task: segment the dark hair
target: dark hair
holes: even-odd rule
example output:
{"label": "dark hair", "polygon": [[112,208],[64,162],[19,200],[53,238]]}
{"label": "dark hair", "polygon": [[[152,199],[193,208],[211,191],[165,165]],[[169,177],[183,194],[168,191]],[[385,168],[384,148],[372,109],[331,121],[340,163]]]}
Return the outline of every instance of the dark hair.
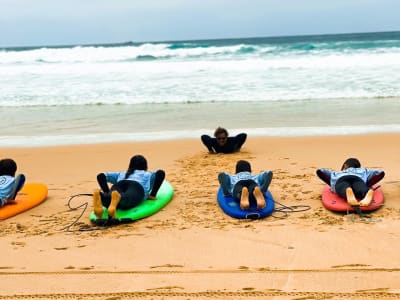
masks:
{"label": "dark hair", "polygon": [[14,177],[17,169],[17,165],[15,161],[12,159],[7,158],[5,159],[0,160],[0,176],[6,175]]}
{"label": "dark hair", "polygon": [[245,160],[239,160],[236,164],[236,174],[238,173],[248,171],[246,172],[251,172],[251,166],[249,162]]}
{"label": "dark hair", "polygon": [[224,135],[228,136],[228,132],[225,128],[219,127],[217,128],[216,129],[214,133],[214,137],[216,137],[221,134],[226,134]]}
{"label": "dark hair", "polygon": [[343,170],[347,168],[360,168],[361,166],[361,164],[359,160],[355,158],[349,158],[343,163],[341,171],[342,170]]}
{"label": "dark hair", "polygon": [[145,170],[145,172],[148,168],[147,163],[147,161],[144,156],[140,155],[136,155],[131,158],[128,169],[126,174],[125,179],[129,177],[135,170]]}

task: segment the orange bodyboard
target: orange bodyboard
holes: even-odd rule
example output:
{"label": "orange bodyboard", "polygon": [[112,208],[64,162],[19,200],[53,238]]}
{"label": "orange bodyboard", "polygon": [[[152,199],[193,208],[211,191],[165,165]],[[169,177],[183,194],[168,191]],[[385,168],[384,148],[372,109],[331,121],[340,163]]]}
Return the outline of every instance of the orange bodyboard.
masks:
{"label": "orange bodyboard", "polygon": [[0,208],[0,220],[3,220],[28,210],[38,205],[43,202],[46,198],[48,193],[48,189],[46,185],[39,183],[26,183],[21,190],[17,194],[15,203],[9,203]]}

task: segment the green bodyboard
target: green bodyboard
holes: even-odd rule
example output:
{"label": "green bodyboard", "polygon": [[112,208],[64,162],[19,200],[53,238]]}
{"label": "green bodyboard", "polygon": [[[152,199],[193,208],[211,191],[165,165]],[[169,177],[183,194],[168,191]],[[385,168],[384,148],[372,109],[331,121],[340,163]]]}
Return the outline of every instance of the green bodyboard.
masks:
{"label": "green bodyboard", "polygon": [[[169,203],[173,199],[174,190],[172,186],[168,181],[164,180],[154,200],[147,199],[145,200],[137,206],[127,210],[123,210],[117,209],[116,213],[116,217],[113,221],[113,223],[134,221],[135,220],[141,219],[152,215],[159,211]],[[95,223],[101,223],[105,220],[108,220],[108,213],[106,208],[103,209],[103,214],[101,218],[97,218],[93,211],[91,212],[90,216],[90,220]]]}

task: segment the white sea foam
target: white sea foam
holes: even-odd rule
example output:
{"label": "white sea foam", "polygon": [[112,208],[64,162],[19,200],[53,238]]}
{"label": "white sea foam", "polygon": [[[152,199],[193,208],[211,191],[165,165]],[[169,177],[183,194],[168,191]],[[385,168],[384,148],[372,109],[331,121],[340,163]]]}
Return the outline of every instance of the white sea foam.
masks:
{"label": "white sea foam", "polygon": [[262,101],[346,98],[379,98],[400,96],[400,53],[391,53],[331,54],[326,56],[316,55],[307,55],[284,57],[279,56],[260,58],[213,60],[206,58],[185,61],[169,60],[164,61],[100,62],[41,64],[0,65],[0,106],[63,105],[81,105],[99,103],[109,104],[116,103],[159,103],[227,101]]}

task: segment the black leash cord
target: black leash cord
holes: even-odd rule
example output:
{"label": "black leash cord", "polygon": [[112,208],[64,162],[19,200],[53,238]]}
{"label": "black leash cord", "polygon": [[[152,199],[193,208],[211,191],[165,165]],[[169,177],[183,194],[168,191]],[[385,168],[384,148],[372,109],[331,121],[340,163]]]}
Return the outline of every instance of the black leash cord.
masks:
{"label": "black leash cord", "polygon": [[[272,217],[277,218],[283,219],[288,217],[289,213],[302,212],[306,211],[311,209],[311,206],[305,205],[297,205],[287,206],[283,204],[276,201],[275,200],[275,204],[277,204],[281,206],[277,208],[276,207],[272,215]],[[281,213],[284,215],[282,217],[273,215],[276,212]]]}
{"label": "black leash cord", "polygon": [[89,204],[86,202],[78,206],[74,207],[71,206],[71,203],[74,198],[82,196],[93,196],[93,194],[85,193],[80,194],[73,195],[69,198],[68,202],[68,206],[70,210],[77,210],[83,207],[83,209],[81,213],[72,223],[61,229],[61,231],[73,232],[76,231],[87,231],[98,230],[102,228],[93,227],[95,228],[82,228],[75,230],[71,230],[71,227],[75,225],[81,218],[85,212]]}

